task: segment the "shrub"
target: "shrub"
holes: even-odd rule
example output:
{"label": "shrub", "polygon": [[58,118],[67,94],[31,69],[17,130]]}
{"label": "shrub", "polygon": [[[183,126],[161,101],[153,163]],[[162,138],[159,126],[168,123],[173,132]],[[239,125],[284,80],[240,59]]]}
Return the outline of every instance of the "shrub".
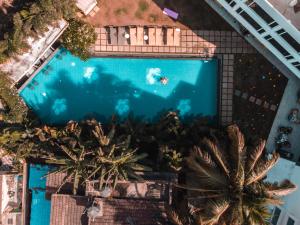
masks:
{"label": "shrub", "polygon": [[7,74],[5,74],[0,71],[0,99],[1,99],[7,104],[9,111],[10,112],[3,114],[3,119],[9,121],[17,123],[21,123],[26,117],[28,110],[27,106],[23,103],[22,99],[19,96],[16,89],[12,87],[11,88],[11,83],[9,79],[8,78]]}
{"label": "shrub", "polygon": [[119,8],[115,10],[114,13],[116,16],[125,15],[128,13],[127,9],[125,8]]}
{"label": "shrub", "polygon": [[90,25],[80,20],[74,19],[73,19],[69,21],[69,26],[66,30],[62,36],[62,43],[64,47],[70,51],[73,55],[77,56],[85,61],[89,56],[88,48],[96,41],[96,34],[94,28]]}
{"label": "shrub", "polygon": [[148,2],[144,0],[140,0],[138,6],[139,6],[139,10],[143,12],[147,10],[148,10],[149,6],[149,3]]}
{"label": "shrub", "polygon": [[[9,31],[4,34],[4,39],[2,44],[0,47],[0,63],[4,61],[5,56],[9,57],[14,55],[15,53],[19,53],[28,47],[26,42],[27,36],[37,37],[41,33],[47,30],[47,26],[52,24],[56,21],[63,18],[67,19],[74,18],[76,14],[77,9],[75,0],[42,0],[38,1],[31,1],[31,4],[27,4],[17,12],[13,16],[13,24]],[[5,49],[3,48],[5,45]]]}

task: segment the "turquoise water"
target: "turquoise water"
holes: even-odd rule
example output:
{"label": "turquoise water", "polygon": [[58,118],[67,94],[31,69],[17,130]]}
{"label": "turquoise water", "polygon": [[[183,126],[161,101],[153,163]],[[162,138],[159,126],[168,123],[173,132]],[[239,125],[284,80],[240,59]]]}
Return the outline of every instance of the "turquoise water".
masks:
{"label": "turquoise water", "polygon": [[30,216],[30,225],[48,225],[50,224],[50,220],[51,202],[45,198],[46,190],[46,179],[44,176],[48,173],[49,169],[49,166],[35,165],[31,164],[29,170],[29,189],[31,189],[32,193],[31,207]]}
{"label": "turquoise water", "polygon": [[[89,117],[95,117],[103,122],[107,122],[113,114],[123,118],[130,115],[145,120],[155,120],[163,112],[170,110],[178,110],[183,118],[198,116],[217,116],[218,79],[217,70],[218,64],[217,60],[179,59],[114,58],[92,58],[85,62],[61,49],[42,71],[21,91],[21,95],[25,101],[37,114],[43,122],[58,124],[71,120],[79,120]],[[165,76],[168,80],[167,85],[163,85],[159,80]]]}

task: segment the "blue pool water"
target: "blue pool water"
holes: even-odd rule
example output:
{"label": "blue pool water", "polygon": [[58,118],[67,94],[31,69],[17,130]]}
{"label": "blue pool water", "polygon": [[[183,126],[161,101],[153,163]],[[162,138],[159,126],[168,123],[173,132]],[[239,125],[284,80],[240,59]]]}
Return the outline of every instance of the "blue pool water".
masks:
{"label": "blue pool water", "polygon": [[35,165],[31,164],[29,170],[29,182],[28,186],[30,190],[31,188],[32,194],[31,206],[30,217],[30,225],[49,225],[50,223],[50,218],[51,202],[45,198],[46,189],[46,178],[44,177],[48,172],[50,168],[48,167],[50,166]]}
{"label": "blue pool water", "polygon": [[[179,110],[181,117],[202,116],[217,116],[217,99],[218,79],[217,70],[218,64],[217,60],[179,59],[157,59],[135,58],[92,58],[84,62],[63,49],[61,49],[42,71],[38,73],[30,83],[20,93],[25,101],[45,123],[59,124],[71,120],[79,120],[88,117],[95,117],[103,122],[108,121],[113,113],[122,118],[129,115],[146,120],[154,120],[163,112],[170,110]],[[168,85],[164,85],[159,81],[163,77],[168,77]]]}

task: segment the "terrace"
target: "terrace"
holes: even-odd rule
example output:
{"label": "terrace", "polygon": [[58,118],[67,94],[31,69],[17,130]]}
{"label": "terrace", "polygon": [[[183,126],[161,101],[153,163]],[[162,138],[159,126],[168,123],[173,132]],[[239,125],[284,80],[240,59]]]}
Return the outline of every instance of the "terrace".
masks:
{"label": "terrace", "polygon": [[[139,8],[138,1],[112,1],[100,1],[100,10],[92,17],[83,18],[95,26],[97,37],[96,43],[90,49],[94,57],[149,57],[174,58],[196,58],[204,60],[216,58],[220,61],[219,70],[220,76],[219,111],[221,124],[226,125],[236,121],[245,132],[254,137],[267,137],[273,124],[272,130],[269,141],[268,150],[274,145],[275,130],[285,119],[286,112],[281,112],[283,108],[289,108],[284,103],[280,104],[287,82],[289,90],[292,89],[293,94],[284,95],[283,101],[287,102],[297,89],[298,83],[288,83],[287,78],[255,50],[238,32],[234,31],[205,3],[200,3],[195,7],[197,1],[190,1],[191,5],[187,7],[184,1],[148,1],[148,8],[144,11]],[[147,28],[180,29],[179,45],[173,45],[165,43],[157,45],[156,35],[152,43],[148,42],[137,44],[118,42],[119,35],[115,43],[111,42],[109,28],[113,26],[116,29],[126,30],[132,28],[149,29]],[[67,224],[71,221],[75,224],[80,221],[87,222],[88,218],[82,215],[92,203],[88,197],[78,196],[53,195],[51,220],[51,224]],[[102,200],[97,197],[99,201],[114,213],[109,217],[117,217],[118,213],[122,214],[126,213],[126,207],[136,211],[132,203],[116,200]],[[14,81],[19,81],[21,76],[27,73],[30,67],[36,63],[47,49],[43,48],[32,61],[25,64],[26,68],[18,67],[16,71],[11,70]],[[172,20],[161,12],[164,5],[180,12],[180,17],[178,21]],[[47,194],[53,193],[60,178],[51,185],[47,183]],[[62,30],[60,30],[50,42],[48,49],[56,38],[61,34]],[[113,210],[116,204],[122,206],[119,212]],[[100,192],[88,186],[90,192],[94,194]],[[293,143],[297,141],[298,130],[293,137]],[[274,125],[273,122],[278,108],[279,109]],[[137,204],[149,204],[144,201]],[[109,221],[113,224],[117,224],[117,221]],[[97,221],[89,223],[97,224]],[[216,20],[211,20],[212,16]],[[36,74],[41,70],[37,70]],[[24,61],[21,61],[22,66]]]}

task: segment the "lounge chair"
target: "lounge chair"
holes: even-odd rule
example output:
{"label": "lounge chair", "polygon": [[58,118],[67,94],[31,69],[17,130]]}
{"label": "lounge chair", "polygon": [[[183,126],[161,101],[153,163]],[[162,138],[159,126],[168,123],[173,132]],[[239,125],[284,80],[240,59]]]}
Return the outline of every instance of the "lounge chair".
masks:
{"label": "lounge chair", "polygon": [[174,46],[180,46],[180,42],[181,32],[179,28],[175,28],[177,29],[174,29]]}
{"label": "lounge chair", "polygon": [[142,27],[137,27],[137,43],[135,44],[140,45],[144,45],[144,28]]}
{"label": "lounge chair", "polygon": [[155,28],[151,28],[151,26],[148,31],[149,41],[149,45],[153,46],[156,45]]}
{"label": "lounge chair", "polygon": [[125,32],[125,27],[119,27],[118,30],[118,45],[127,45],[128,43],[126,37],[125,39],[126,30]]}
{"label": "lounge chair", "polygon": [[174,46],[174,28],[167,28],[167,32],[166,41],[168,46]]}
{"label": "lounge chair", "polygon": [[118,43],[117,29],[115,27],[111,27],[109,28],[110,40],[110,44],[115,45],[119,44]]}
{"label": "lounge chair", "polygon": [[163,39],[163,31],[161,27],[157,27],[156,29],[155,27],[155,45],[158,46],[162,46],[164,44]]}
{"label": "lounge chair", "polygon": [[130,40],[130,44],[132,45],[136,45],[137,43],[137,28],[135,27],[131,27],[129,28]]}

